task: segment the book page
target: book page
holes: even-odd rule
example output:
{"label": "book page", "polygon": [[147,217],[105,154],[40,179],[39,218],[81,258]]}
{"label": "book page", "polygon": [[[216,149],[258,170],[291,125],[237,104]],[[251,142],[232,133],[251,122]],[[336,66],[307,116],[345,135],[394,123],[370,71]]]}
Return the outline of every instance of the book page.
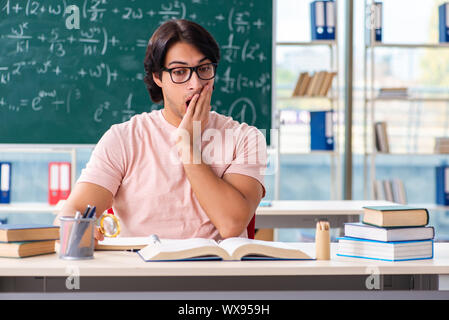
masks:
{"label": "book page", "polygon": [[178,251],[196,248],[208,246],[217,246],[217,242],[213,239],[199,238],[193,238],[189,239],[161,239],[161,244],[154,244],[154,246],[158,246],[159,250],[167,252],[168,251]]}
{"label": "book page", "polygon": [[298,250],[298,249],[286,243],[282,242],[278,242],[258,240],[238,237],[232,237],[234,238],[229,238],[222,241],[217,244],[224,249],[232,256],[236,249],[244,245],[251,244],[255,244],[265,246],[282,249]]}
{"label": "book page", "polygon": [[180,260],[194,258],[215,256],[224,259],[230,259],[226,251],[218,246],[216,242],[212,239],[196,238],[190,239],[161,239],[161,243],[153,243],[146,246],[137,253],[146,261],[153,260]]}

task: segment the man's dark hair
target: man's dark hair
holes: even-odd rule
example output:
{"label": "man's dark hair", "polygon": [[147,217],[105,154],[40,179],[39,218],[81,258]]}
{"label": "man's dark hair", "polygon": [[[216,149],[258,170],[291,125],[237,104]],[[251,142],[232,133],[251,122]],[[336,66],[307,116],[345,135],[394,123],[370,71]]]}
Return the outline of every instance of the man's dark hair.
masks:
{"label": "man's dark hair", "polygon": [[160,103],[163,99],[162,89],[153,81],[153,72],[161,79],[162,71],[164,65],[166,54],[172,45],[179,42],[184,42],[192,45],[214,63],[218,63],[220,59],[220,51],[217,43],[210,33],[200,25],[194,22],[182,19],[170,20],[164,23],[155,31],[150,40],[147,47],[144,63],[145,73],[144,81],[151,98],[154,103]]}

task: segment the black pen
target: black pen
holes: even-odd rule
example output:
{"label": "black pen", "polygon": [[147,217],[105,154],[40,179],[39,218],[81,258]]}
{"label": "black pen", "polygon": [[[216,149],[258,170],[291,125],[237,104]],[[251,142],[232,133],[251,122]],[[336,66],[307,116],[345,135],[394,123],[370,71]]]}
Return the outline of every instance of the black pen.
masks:
{"label": "black pen", "polygon": [[90,213],[89,213],[87,218],[93,218],[95,215],[96,210],[96,206],[95,206],[91,209]]}
{"label": "black pen", "polygon": [[90,204],[89,206],[88,204],[87,207],[82,217],[83,219],[88,217],[88,214],[91,208]]}

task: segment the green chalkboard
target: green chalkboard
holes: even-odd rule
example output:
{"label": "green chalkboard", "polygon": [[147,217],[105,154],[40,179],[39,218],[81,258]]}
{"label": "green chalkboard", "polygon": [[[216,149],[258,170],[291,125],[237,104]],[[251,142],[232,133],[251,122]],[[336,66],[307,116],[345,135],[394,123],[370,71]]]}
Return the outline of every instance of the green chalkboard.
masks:
{"label": "green chalkboard", "polygon": [[[198,22],[212,33],[220,46],[222,58],[219,65],[212,102],[212,110],[232,116],[235,120],[253,125],[265,131],[268,139],[271,126],[273,4],[272,0],[127,0],[0,0],[0,144],[95,144],[106,130],[113,124],[125,121],[136,114],[162,108],[151,102],[143,80],[144,72],[143,63],[147,42],[156,28],[167,19],[184,18]],[[71,15],[64,10],[70,5],[77,5],[80,13],[80,29],[68,29],[66,21]]]}

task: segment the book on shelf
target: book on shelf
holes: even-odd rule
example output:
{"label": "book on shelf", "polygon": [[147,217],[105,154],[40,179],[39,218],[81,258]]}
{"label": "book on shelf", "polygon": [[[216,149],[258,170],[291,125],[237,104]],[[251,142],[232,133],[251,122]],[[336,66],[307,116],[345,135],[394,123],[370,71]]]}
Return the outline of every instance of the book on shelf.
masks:
{"label": "book on shelf", "polygon": [[311,79],[311,77],[306,71],[305,74],[303,78],[303,80],[300,84],[298,91],[298,96],[303,96],[305,95]]}
{"label": "book on shelf", "polygon": [[404,184],[401,179],[394,179],[390,180],[376,180],[373,182],[374,200],[383,200],[390,201],[401,204],[407,204],[407,199]]}
{"label": "book on shelf", "polygon": [[433,240],[393,241],[387,242],[363,239],[347,237],[337,238],[338,242],[337,256],[371,259],[377,260],[394,261],[416,260],[429,259],[433,259]]}
{"label": "book on shelf", "polygon": [[333,78],[338,74],[336,72],[318,71],[311,75],[307,72],[301,72],[299,75],[293,91],[292,93],[292,97],[310,96],[313,97],[326,97],[332,85]]}
{"label": "book on shelf", "polygon": [[415,227],[428,225],[429,219],[429,214],[427,208],[416,207],[401,205],[394,205],[390,206],[367,206],[363,207],[363,217],[362,221],[363,223],[380,227],[410,227],[415,226]]}
{"label": "book on shelf", "polygon": [[382,228],[358,222],[359,223],[344,223],[344,235],[347,237],[381,241],[385,242],[396,241],[425,240],[433,239],[435,235],[434,227],[430,226],[416,227],[408,227]]}
{"label": "book on shelf", "polygon": [[445,163],[444,163],[436,167],[435,168],[435,174],[436,180],[435,178],[436,186],[436,203],[440,205],[446,206],[449,205],[449,166]]}
{"label": "book on shelf", "polygon": [[334,150],[334,143],[333,120],[333,110],[328,110],[326,111],[310,111],[310,150]]}
{"label": "book on shelf", "polygon": [[55,252],[55,240],[45,240],[43,241],[33,241],[11,242],[0,242],[0,257],[16,258],[20,258],[39,255],[53,253]]}
{"label": "book on shelf", "polygon": [[306,72],[301,72],[299,76],[292,94],[293,97],[298,96],[300,96],[300,92],[301,86],[304,86],[306,79],[307,76],[308,78],[308,73]]}
{"label": "book on shelf", "polygon": [[389,153],[390,151],[389,144],[389,140],[387,130],[387,123],[384,121],[379,121],[374,124],[375,144],[377,152],[384,153]]}
{"label": "book on shelf", "polygon": [[434,153],[441,154],[448,154],[449,152],[449,137],[437,137],[435,138]]}
{"label": "book on shelf", "polygon": [[11,242],[24,241],[47,240],[55,240],[59,239],[59,226],[43,224],[0,224],[0,242]]}
{"label": "book on shelf", "polygon": [[408,93],[408,88],[404,87],[399,87],[397,88],[380,88],[378,94],[378,98],[406,98],[409,96]]}
{"label": "book on shelf", "polygon": [[449,3],[443,3],[438,7],[439,21],[439,42],[441,43],[445,43],[449,42]]}
{"label": "book on shelf", "polygon": [[199,238],[185,239],[161,239],[160,243],[154,243],[150,244],[137,252],[144,261],[172,261],[195,260],[309,260],[314,259],[307,254],[294,246],[287,243],[251,239],[234,237],[217,242],[212,239]]}
{"label": "book on shelf", "polygon": [[333,78],[337,75],[337,72],[326,72],[324,79],[318,94],[320,96],[327,96],[330,89],[332,85]]}
{"label": "book on shelf", "polygon": [[323,85],[327,72],[325,71],[318,71],[317,74],[317,79],[315,84],[312,90],[312,96],[319,96],[319,93]]}
{"label": "book on shelf", "polygon": [[312,74],[306,90],[305,95],[308,96],[313,96],[313,91],[314,93],[315,88],[317,85],[318,78],[318,74],[319,72],[317,71]]}

